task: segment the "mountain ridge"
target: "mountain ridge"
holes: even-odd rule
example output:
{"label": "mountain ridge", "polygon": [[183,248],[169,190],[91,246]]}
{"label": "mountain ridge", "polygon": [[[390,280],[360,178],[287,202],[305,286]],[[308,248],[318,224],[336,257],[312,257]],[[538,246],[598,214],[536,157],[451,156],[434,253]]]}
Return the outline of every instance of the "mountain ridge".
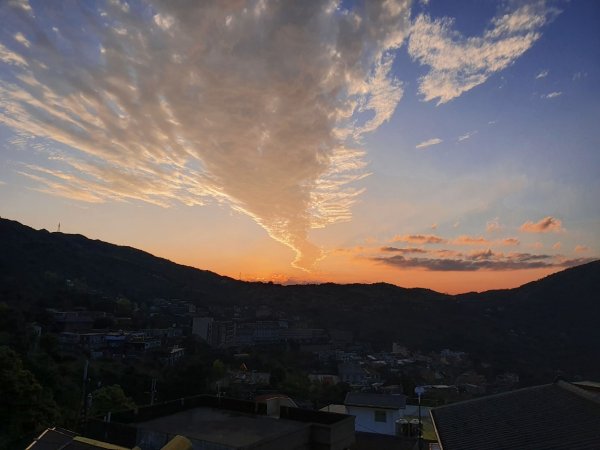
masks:
{"label": "mountain ridge", "polygon": [[[360,284],[337,284],[333,283],[288,285],[240,281],[211,272],[175,263],[129,246],[119,246],[83,236],[37,230],[7,219],[0,219],[0,301],[26,308],[63,307],[104,297],[125,297],[140,304],[154,298],[176,298],[194,303],[199,306],[267,305],[288,315],[301,317],[313,327],[350,330],[358,341],[372,343],[375,348],[386,348],[393,342],[401,342],[412,348],[428,351],[451,348],[467,351],[484,360],[491,360],[542,381],[558,373],[600,378],[600,362],[591,361],[595,342],[600,342],[600,331],[597,325],[600,314],[600,303],[596,299],[600,290],[600,260],[562,271],[512,289],[450,295],[423,288],[405,288],[386,283]],[[64,288],[66,280],[78,287],[75,291]]]}

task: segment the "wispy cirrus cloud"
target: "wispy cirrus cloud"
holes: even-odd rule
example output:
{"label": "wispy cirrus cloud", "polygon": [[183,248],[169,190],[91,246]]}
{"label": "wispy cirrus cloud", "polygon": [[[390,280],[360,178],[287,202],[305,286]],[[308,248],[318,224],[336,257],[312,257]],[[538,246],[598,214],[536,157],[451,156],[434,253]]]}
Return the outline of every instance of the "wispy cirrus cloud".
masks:
{"label": "wispy cirrus cloud", "polygon": [[449,101],[483,83],[492,75],[510,66],[534,44],[542,35],[540,29],[559,13],[555,8],[547,6],[544,0],[523,5],[511,11],[495,16],[482,36],[466,37],[454,30],[454,22],[452,18],[433,19],[425,14],[420,14],[414,21],[411,31],[408,48],[410,56],[421,64],[430,67],[430,71],[419,80],[419,91],[425,101],[438,100],[438,105]]}
{"label": "wispy cirrus cloud", "polygon": [[549,71],[547,70],[541,70],[535,77],[535,79],[541,79],[547,77],[547,76],[549,73]]}
{"label": "wispy cirrus cloud", "polygon": [[541,98],[546,99],[552,99],[558,97],[562,95],[562,92],[560,91],[554,91],[547,94],[543,94],[542,93]]}
{"label": "wispy cirrus cloud", "polygon": [[522,232],[533,233],[563,232],[562,222],[558,219],[551,216],[548,216],[536,222],[528,221],[521,225],[520,229]]}
{"label": "wispy cirrus cloud", "polygon": [[432,138],[417,144],[415,148],[420,149],[429,147],[435,145],[437,145],[443,142],[443,140],[439,138]]}
{"label": "wispy cirrus cloud", "polygon": [[458,137],[457,141],[460,142],[464,141],[471,138],[473,135],[477,134],[477,131],[470,131],[472,132],[468,132]]}
{"label": "wispy cirrus cloud", "polygon": [[367,2],[364,7],[345,9],[336,1],[271,3],[258,0],[235,2],[174,2],[163,0],[112,0],[70,3],[68,15],[56,1],[31,4],[24,0],[1,3],[0,68],[5,75],[0,82],[0,122],[19,133],[63,144],[67,150],[54,150],[54,169],[29,165],[21,170],[42,191],[87,202],[142,201],[162,206],[224,203],[254,219],[273,238],[295,250],[297,267],[310,268],[322,252],[308,240],[308,230],[349,219],[352,202],[361,191],[349,185],[365,175],[361,137],[389,120],[404,91],[391,72],[395,51],[403,42],[409,29],[410,1]]}

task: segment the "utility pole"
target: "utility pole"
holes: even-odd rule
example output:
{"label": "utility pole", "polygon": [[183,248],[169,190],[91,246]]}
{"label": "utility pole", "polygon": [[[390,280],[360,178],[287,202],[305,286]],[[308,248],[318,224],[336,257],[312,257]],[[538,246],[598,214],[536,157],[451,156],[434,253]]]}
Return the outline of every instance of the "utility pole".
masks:
{"label": "utility pole", "polygon": [[418,409],[419,417],[418,446],[419,450],[422,450],[422,430],[421,409],[421,397],[424,392],[425,392],[425,388],[421,386],[417,386],[416,388],[415,386],[415,393],[417,394],[418,398]]}
{"label": "utility pole", "polygon": [[157,391],[156,390],[156,384],[157,380],[154,376],[154,378],[152,378],[151,388],[150,395],[151,395],[150,400],[150,405],[153,405],[155,401],[155,395]]}
{"label": "utility pole", "polygon": [[82,383],[82,400],[81,419],[83,424],[86,421],[87,417],[88,402],[87,393],[88,376],[89,360],[86,359],[84,367]]}

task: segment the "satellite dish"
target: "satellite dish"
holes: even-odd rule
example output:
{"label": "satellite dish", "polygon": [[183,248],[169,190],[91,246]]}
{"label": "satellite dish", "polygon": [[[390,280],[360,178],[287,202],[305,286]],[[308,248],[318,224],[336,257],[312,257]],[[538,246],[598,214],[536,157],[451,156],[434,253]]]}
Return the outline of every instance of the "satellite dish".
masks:
{"label": "satellite dish", "polygon": [[425,393],[425,388],[421,386],[417,386],[416,388],[415,386],[415,394],[416,394],[420,397],[421,395]]}

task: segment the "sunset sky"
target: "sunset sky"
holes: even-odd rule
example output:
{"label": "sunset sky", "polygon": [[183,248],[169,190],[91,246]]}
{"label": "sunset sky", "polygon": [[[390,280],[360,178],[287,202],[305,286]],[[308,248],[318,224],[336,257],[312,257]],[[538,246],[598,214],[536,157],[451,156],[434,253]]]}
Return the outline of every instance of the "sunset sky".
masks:
{"label": "sunset sky", "polygon": [[170,260],[242,279],[284,282],[386,282],[453,293],[515,286],[600,256],[600,1],[324,1],[186,1],[149,0],[63,1],[5,0],[0,5],[0,216],[37,228],[80,234],[117,244],[133,246]]}

